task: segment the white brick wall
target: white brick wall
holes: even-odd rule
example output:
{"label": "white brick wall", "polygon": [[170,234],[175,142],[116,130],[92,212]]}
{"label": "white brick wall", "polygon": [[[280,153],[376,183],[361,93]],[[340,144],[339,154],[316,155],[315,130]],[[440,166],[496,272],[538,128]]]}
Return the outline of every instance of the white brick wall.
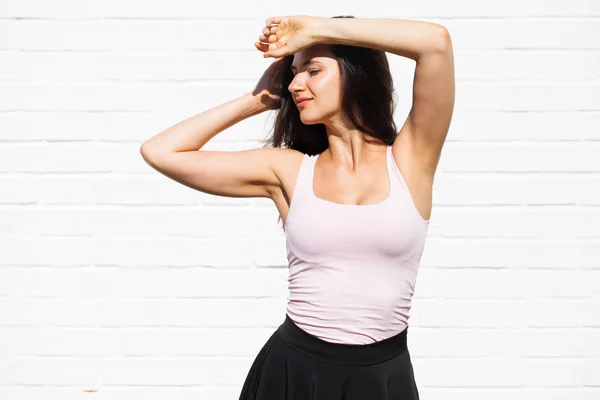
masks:
{"label": "white brick wall", "polygon": [[[266,199],[235,199],[206,195],[175,183],[151,169],[138,154],[141,142],[187,117],[249,91],[269,63],[253,46],[267,16],[300,14],[419,19],[446,25],[454,42],[457,86],[455,113],[436,179],[432,219],[413,304],[409,344],[421,397],[428,400],[599,400],[600,394],[600,2],[588,0],[423,1],[402,3],[322,1],[289,2],[287,7],[265,1],[194,2],[185,0],[162,2],[4,0],[0,5],[0,368],[0,400],[45,399],[236,399],[255,355],[284,317],[287,293],[285,248],[274,205]],[[237,149],[260,147],[273,122],[263,113],[219,134],[206,148]],[[397,121],[400,127],[410,107],[413,61],[389,54],[398,92]]]}

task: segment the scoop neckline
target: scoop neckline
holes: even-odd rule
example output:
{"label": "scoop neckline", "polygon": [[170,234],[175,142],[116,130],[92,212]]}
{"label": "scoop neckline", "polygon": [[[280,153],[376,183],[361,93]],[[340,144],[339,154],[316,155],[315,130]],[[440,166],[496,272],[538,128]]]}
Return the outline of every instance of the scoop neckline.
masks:
{"label": "scoop neckline", "polygon": [[312,198],[316,199],[321,202],[327,204],[349,208],[372,208],[378,206],[383,206],[391,199],[392,195],[392,180],[389,162],[390,152],[391,146],[387,144],[386,149],[386,168],[387,172],[389,189],[388,196],[383,200],[377,203],[369,204],[351,204],[339,203],[320,198],[315,194],[314,189],[314,178],[315,174],[316,162],[318,158],[322,153],[316,155],[311,168],[312,172],[310,178],[310,193]]}

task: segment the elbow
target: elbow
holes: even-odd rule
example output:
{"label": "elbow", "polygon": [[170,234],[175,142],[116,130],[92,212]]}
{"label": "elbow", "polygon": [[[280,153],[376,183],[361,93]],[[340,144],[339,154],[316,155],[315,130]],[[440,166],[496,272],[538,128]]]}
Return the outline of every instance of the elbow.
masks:
{"label": "elbow", "polygon": [[150,151],[150,144],[149,146],[148,142],[144,142],[140,147],[140,149],[139,150],[141,155],[144,156],[144,155],[149,153]]}
{"label": "elbow", "polygon": [[140,152],[142,156],[146,155],[155,154],[161,154],[166,152],[164,144],[160,144],[153,138],[150,139],[142,143],[140,147]]}
{"label": "elbow", "polygon": [[436,50],[444,52],[450,50],[452,47],[452,43],[451,36],[449,32],[445,27],[441,25],[436,25],[437,30],[436,37],[437,35],[436,46]]}
{"label": "elbow", "polygon": [[152,162],[153,158],[150,154],[149,146],[145,143],[143,143],[140,147],[140,154],[142,158],[147,164],[151,166],[155,165],[153,161]]}
{"label": "elbow", "polygon": [[165,152],[157,149],[152,145],[145,141],[140,147],[139,151],[144,161],[153,167],[157,165],[159,159],[163,157]]}
{"label": "elbow", "polygon": [[147,161],[150,157],[151,150],[149,145],[148,142],[144,142],[140,147],[139,151],[143,159]]}
{"label": "elbow", "polygon": [[446,57],[453,52],[450,34],[446,28],[438,24],[432,24],[432,29],[430,32],[426,46],[423,46],[423,51],[418,55],[417,62],[419,62],[422,57],[431,57],[432,55],[436,57],[441,56]]}

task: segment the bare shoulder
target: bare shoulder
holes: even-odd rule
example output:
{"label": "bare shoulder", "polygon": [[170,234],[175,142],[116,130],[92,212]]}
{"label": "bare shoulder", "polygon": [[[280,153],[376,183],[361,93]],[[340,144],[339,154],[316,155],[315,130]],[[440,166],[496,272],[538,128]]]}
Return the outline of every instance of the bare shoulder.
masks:
{"label": "bare shoulder", "polygon": [[271,188],[271,197],[275,202],[282,197],[291,198],[292,194],[290,191],[293,188],[304,154],[298,150],[286,148],[273,148],[271,163],[273,169],[278,181],[278,185]]}

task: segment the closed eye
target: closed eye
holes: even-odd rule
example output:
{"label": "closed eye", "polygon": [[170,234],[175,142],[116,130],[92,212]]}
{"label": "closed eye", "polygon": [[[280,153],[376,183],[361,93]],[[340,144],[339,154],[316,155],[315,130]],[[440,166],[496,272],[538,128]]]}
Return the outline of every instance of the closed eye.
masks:
{"label": "closed eye", "polygon": [[[313,77],[313,73],[315,73],[315,74],[321,70],[311,69],[313,70],[309,70],[307,71],[311,77],[312,75]],[[293,76],[295,76],[298,74],[293,74]]]}

